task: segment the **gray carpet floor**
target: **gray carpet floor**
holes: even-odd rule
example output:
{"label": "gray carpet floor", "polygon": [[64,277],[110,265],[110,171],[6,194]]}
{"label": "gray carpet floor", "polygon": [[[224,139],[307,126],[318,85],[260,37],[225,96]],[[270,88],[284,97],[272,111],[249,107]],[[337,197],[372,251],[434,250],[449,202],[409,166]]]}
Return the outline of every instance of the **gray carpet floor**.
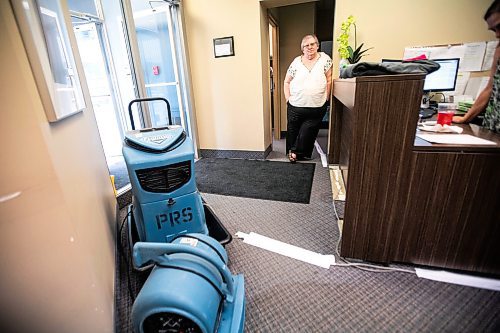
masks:
{"label": "gray carpet floor", "polygon": [[[229,268],[234,273],[241,273],[245,275],[246,313],[245,332],[256,332],[500,332],[500,292],[486,290],[420,279],[416,275],[401,272],[375,273],[348,267],[333,267],[325,269],[254,247],[235,238],[226,247],[229,257]],[[234,235],[237,231],[254,232],[313,251],[325,254],[334,254],[338,257],[337,248],[339,233],[334,211],[328,169],[321,166],[319,156],[315,154],[316,167],[310,204],[302,204],[216,195],[202,193],[203,198],[207,201],[230,233]],[[116,314],[117,332],[132,332],[129,314],[133,301],[128,292],[137,293],[148,274],[133,272],[127,265],[123,257],[117,257]],[[286,162],[283,141],[277,141],[268,159]],[[122,242],[126,243],[125,229],[121,236]],[[122,219],[127,212],[123,208],[120,212]],[[125,248],[124,253],[127,258],[129,249]]]}

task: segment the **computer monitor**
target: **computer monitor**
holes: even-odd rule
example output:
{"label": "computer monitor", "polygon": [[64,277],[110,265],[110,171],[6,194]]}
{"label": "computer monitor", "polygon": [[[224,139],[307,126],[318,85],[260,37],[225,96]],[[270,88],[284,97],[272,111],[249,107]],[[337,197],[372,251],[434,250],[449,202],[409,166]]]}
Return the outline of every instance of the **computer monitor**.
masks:
{"label": "computer monitor", "polygon": [[438,70],[427,75],[425,79],[424,88],[424,92],[439,91],[453,91],[455,90],[460,58],[451,58],[449,59],[430,59],[436,62],[441,66]]}
{"label": "computer monitor", "polygon": [[[436,62],[440,65],[440,68],[434,72],[431,73],[426,76],[424,84],[424,94],[422,99],[422,103],[421,107],[425,108],[429,107],[429,92],[455,91],[458,70],[460,61],[460,58],[450,58],[446,59],[429,59]],[[382,59],[382,63],[389,62],[403,62],[400,60]]]}
{"label": "computer monitor", "polygon": [[[439,91],[451,91],[455,90],[460,58],[450,58],[448,59],[429,59],[436,62],[441,66],[438,70],[427,75],[425,79],[424,88],[424,92]],[[393,62],[405,62],[402,60],[382,59],[382,63]]]}

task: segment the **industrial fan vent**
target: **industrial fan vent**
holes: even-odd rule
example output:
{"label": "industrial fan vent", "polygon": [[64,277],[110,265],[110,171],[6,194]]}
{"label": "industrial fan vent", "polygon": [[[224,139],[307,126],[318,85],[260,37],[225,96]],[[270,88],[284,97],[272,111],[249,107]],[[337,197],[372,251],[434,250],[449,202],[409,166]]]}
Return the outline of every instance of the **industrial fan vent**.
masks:
{"label": "industrial fan vent", "polygon": [[146,333],[160,332],[183,333],[202,333],[201,329],[191,320],[182,316],[171,313],[164,312],[160,313],[156,313],[151,315],[144,320],[143,327],[143,331]]}
{"label": "industrial fan vent", "polygon": [[189,182],[191,175],[191,161],[185,161],[178,163],[160,167],[136,170],[136,174],[141,186],[145,191],[159,193],[169,193],[179,188],[188,182]]}

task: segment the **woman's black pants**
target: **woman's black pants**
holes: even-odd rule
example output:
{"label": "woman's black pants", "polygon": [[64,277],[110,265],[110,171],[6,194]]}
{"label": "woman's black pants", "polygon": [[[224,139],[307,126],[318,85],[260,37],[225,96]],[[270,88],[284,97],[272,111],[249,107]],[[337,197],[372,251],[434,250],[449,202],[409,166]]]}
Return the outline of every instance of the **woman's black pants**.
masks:
{"label": "woman's black pants", "polygon": [[310,158],[314,147],[314,143],[316,139],[322,120],[326,113],[328,102],[320,107],[296,107],[287,102],[287,125],[286,148],[286,153],[290,152],[294,152],[298,158]]}

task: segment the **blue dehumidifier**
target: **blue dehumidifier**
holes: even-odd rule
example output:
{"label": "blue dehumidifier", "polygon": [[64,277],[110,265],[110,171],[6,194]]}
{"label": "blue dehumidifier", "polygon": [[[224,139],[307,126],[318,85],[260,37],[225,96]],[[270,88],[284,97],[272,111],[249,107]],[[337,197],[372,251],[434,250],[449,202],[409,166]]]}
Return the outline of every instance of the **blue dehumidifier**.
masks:
{"label": "blue dehumidifier", "polygon": [[[123,152],[132,188],[132,203],[129,213],[129,240],[133,248],[134,268],[140,270],[154,266],[147,280],[134,303],[132,313],[133,326],[137,332],[201,332],[205,333],[224,332],[243,332],[245,296],[243,275],[232,276],[227,267],[227,255],[220,241],[229,241],[231,236],[220,238],[221,231],[226,231],[208,206],[204,204],[196,186],[194,174],[194,148],[191,140],[180,126],[172,126],[135,130],[131,107],[133,103],[146,101],[163,100],[166,104],[170,121],[170,106],[167,100],[162,98],[148,98],[131,101],[129,105],[129,112],[133,130],[126,134]],[[211,228],[207,227],[207,221],[211,221]],[[213,233],[218,235],[214,240]]]}
{"label": "blue dehumidifier", "polygon": [[196,186],[194,174],[194,150],[191,140],[180,126],[170,126],[166,128],[129,131],[125,136],[125,144],[123,148],[123,154],[128,171],[132,189],[134,218],[140,242],[170,242],[175,236],[185,233],[199,233],[208,234],[202,200]]}

